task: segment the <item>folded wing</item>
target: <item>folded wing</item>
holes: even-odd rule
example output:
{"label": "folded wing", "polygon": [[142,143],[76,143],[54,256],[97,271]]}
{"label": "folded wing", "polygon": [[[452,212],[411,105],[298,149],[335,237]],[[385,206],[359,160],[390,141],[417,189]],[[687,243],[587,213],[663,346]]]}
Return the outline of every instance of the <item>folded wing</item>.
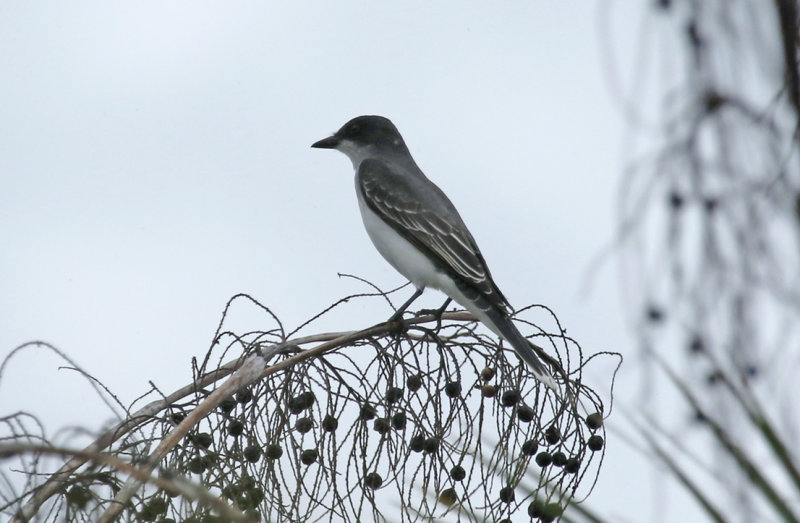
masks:
{"label": "folded wing", "polygon": [[379,160],[370,159],[362,161],[357,172],[358,187],[370,209],[401,235],[433,259],[438,267],[472,287],[486,298],[489,302],[505,311],[510,311],[510,306],[493,281],[485,261],[474,239],[453,205],[443,192],[425,177],[409,177],[397,172]]}

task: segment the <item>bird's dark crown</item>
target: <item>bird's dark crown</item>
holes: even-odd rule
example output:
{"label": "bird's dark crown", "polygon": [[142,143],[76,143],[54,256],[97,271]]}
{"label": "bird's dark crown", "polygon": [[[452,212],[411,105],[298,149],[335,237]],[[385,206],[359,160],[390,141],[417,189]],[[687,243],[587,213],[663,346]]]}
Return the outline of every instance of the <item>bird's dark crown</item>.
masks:
{"label": "bird's dark crown", "polygon": [[369,145],[382,146],[392,148],[406,148],[402,137],[397,129],[389,119],[381,116],[367,115],[354,118],[342,126],[334,135],[342,140],[347,140],[359,145]]}

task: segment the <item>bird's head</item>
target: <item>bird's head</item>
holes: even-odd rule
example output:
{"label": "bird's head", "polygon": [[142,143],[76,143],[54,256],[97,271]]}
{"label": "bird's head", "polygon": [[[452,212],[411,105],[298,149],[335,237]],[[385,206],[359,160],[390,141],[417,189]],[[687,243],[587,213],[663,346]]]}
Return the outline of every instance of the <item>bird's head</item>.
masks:
{"label": "bird's head", "polygon": [[354,118],[346,123],[335,133],[331,136],[318,141],[312,144],[311,148],[335,149],[348,156],[356,168],[364,159],[381,155],[409,155],[408,150],[398,130],[390,120],[384,117],[367,115]]}

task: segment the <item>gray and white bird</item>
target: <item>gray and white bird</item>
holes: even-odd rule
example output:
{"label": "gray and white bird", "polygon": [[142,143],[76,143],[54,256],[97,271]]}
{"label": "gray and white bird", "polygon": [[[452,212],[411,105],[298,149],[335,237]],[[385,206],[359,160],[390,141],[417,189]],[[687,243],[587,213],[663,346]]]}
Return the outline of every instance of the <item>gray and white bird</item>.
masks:
{"label": "gray and white bird", "polygon": [[334,134],[313,144],[313,148],[336,149],[349,157],[355,170],[355,188],[364,225],[375,247],[389,263],[415,286],[417,292],[397,311],[396,318],[428,287],[439,289],[469,311],[494,332],[506,340],[539,380],[554,389],[553,377],[532,348],[530,343],[519,331],[510,318],[511,306],[492,279],[489,269],[473,237],[453,204],[440,188],[428,179],[415,162],[398,130],[389,119],[379,116],[359,116],[349,121]]}

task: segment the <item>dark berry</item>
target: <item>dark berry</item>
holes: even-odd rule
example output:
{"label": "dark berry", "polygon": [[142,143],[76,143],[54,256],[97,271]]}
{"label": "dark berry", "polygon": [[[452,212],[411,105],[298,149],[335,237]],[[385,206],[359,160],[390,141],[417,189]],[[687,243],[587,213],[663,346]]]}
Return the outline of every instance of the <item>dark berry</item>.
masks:
{"label": "dark berry", "polygon": [[540,517],[542,513],[543,503],[538,500],[534,500],[529,504],[527,509],[528,515],[532,518],[536,518]]}
{"label": "dark berry", "polygon": [[500,501],[504,503],[510,503],[514,501],[515,495],[514,488],[510,486],[507,486],[500,489],[499,496]]}
{"label": "dark berry", "polygon": [[190,437],[191,441],[197,446],[201,448],[207,449],[212,445],[213,441],[211,434],[203,432]]}
{"label": "dark berry", "polygon": [[496,395],[498,391],[497,387],[494,385],[485,385],[481,387],[481,393],[483,397],[490,398],[496,396]]}
{"label": "dark berry", "polygon": [[586,424],[589,429],[593,431],[596,430],[602,426],[603,420],[602,415],[598,412],[590,414],[586,417]]}
{"label": "dark berry", "polygon": [[323,419],[322,423],[322,427],[324,431],[330,432],[334,432],[338,427],[338,421],[332,414],[327,414]]}
{"label": "dark berry", "polygon": [[507,391],[502,394],[501,400],[501,404],[505,407],[511,407],[515,405],[521,398],[519,391],[511,389]]}
{"label": "dark berry", "polygon": [[690,341],[689,348],[690,352],[695,354],[703,352],[705,348],[703,339],[698,335],[694,335]]}
{"label": "dark berry", "polygon": [[517,410],[517,415],[520,421],[526,423],[531,422],[535,414],[533,409],[526,405],[521,405]]}
{"label": "dark berry", "polygon": [[412,375],[407,378],[406,384],[407,388],[411,391],[416,391],[421,388],[422,384],[422,377],[419,375]]}
{"label": "dark berry", "polygon": [[304,410],[304,400],[300,396],[296,396],[289,399],[287,403],[287,407],[289,411],[293,414],[298,414]]}
{"label": "dark berry", "polygon": [[246,494],[247,500],[248,498],[250,508],[255,508],[264,500],[265,496],[264,490],[256,487],[248,490]]}
{"label": "dark berry", "polygon": [[391,428],[390,421],[386,418],[379,418],[374,421],[373,429],[380,434],[386,434]]}
{"label": "dark berry", "polygon": [[310,408],[315,404],[316,398],[312,391],[306,391],[297,396],[297,400],[300,407],[305,410]]}
{"label": "dark berry", "polygon": [[229,435],[236,437],[240,436],[244,431],[244,423],[239,420],[234,420],[229,423],[227,430]]}
{"label": "dark berry", "polygon": [[168,504],[166,500],[160,497],[157,497],[150,500],[150,501],[144,506],[152,512],[150,513],[158,514],[166,512],[168,508]]}
{"label": "dark berry", "polygon": [[366,402],[361,406],[360,413],[360,418],[365,421],[370,420],[376,417],[377,413],[376,409],[370,403]]}
{"label": "dark berry", "polygon": [[587,443],[590,450],[595,451],[600,451],[603,447],[604,441],[602,436],[594,434],[589,438]]}
{"label": "dark berry", "polygon": [[409,447],[411,451],[416,452],[421,452],[424,447],[425,440],[424,436],[420,435],[414,435],[409,441]]}
{"label": "dark berry", "polygon": [[455,481],[461,481],[466,477],[466,472],[464,468],[460,465],[454,465],[450,471],[450,477]]}
{"label": "dark berry", "polygon": [[577,473],[580,469],[580,465],[581,463],[579,459],[575,458],[569,458],[564,468],[567,473],[573,474]]}
{"label": "dark berry", "polygon": [[313,427],[313,422],[311,418],[307,417],[303,417],[298,419],[295,424],[295,428],[298,432],[302,433],[306,433],[310,431]]}
{"label": "dark berry", "polygon": [[657,323],[662,321],[664,317],[664,313],[662,309],[656,305],[652,304],[647,307],[646,312],[646,316],[649,321],[653,323]]}
{"label": "dark berry", "polygon": [[538,442],[533,439],[524,442],[521,449],[523,454],[529,456],[536,454],[538,447]]}
{"label": "dark berry", "polygon": [[542,451],[536,456],[535,461],[540,467],[544,467],[549,466],[552,462],[552,457],[550,453],[546,451]]}
{"label": "dark berry", "polygon": [[407,422],[406,414],[403,412],[398,412],[392,416],[391,423],[393,427],[397,430],[404,430],[406,426]]}
{"label": "dark berry", "polygon": [[432,437],[425,439],[423,445],[423,449],[425,453],[430,454],[437,452],[440,446],[440,442],[439,438]]}
{"label": "dark berry", "polygon": [[245,404],[253,399],[253,394],[250,389],[244,388],[246,389],[240,389],[235,395],[236,401],[241,404]]}
{"label": "dark berry", "polygon": [[681,208],[684,203],[684,198],[680,193],[676,192],[671,192],[669,196],[669,203],[672,208],[676,210]]}
{"label": "dark berry", "polygon": [[383,481],[382,477],[377,473],[373,472],[366,475],[364,482],[365,486],[371,489],[377,489],[381,487]]}
{"label": "dark berry", "polygon": [[559,467],[565,466],[567,462],[567,458],[565,454],[561,451],[557,451],[552,455],[553,465]]}
{"label": "dark berry", "polygon": [[246,475],[239,480],[238,486],[242,491],[254,488],[256,485],[256,480],[252,476]]}
{"label": "dark berry", "polygon": [[260,447],[257,445],[250,445],[244,448],[243,455],[248,462],[255,463],[259,461],[262,452]]}
{"label": "dark berry", "polygon": [[557,443],[560,441],[561,437],[560,431],[556,425],[551,425],[545,432],[545,438],[548,443],[552,445]]}
{"label": "dark berry", "polygon": [[494,368],[490,367],[486,367],[481,371],[480,375],[481,379],[485,382],[489,381],[494,378],[496,374],[496,370]]}
{"label": "dark berry", "polygon": [[267,446],[265,454],[268,459],[273,460],[277,459],[281,457],[283,453],[283,449],[280,445],[276,443],[272,443]]}
{"label": "dark berry", "polygon": [[181,423],[185,417],[185,414],[181,412],[177,412],[172,414],[171,414],[170,418],[173,424],[177,425]]}
{"label": "dark berry", "polygon": [[86,504],[92,499],[92,493],[88,488],[74,484],[68,491],[66,497],[69,504],[81,509],[85,508]]}
{"label": "dark berry", "polygon": [[438,497],[439,501],[448,506],[453,505],[457,500],[457,494],[454,488],[451,487],[444,490],[440,493]]}
{"label": "dark berry", "polygon": [[200,474],[206,470],[207,466],[206,462],[202,458],[198,457],[194,457],[189,461],[187,465],[187,469],[191,472],[196,474]]}
{"label": "dark berry", "polygon": [[401,399],[403,395],[403,389],[396,387],[390,387],[387,391],[385,397],[386,402],[391,404],[395,403]]}
{"label": "dark berry", "polygon": [[145,504],[142,508],[137,514],[137,520],[145,522],[151,522],[155,521],[158,516],[158,514],[152,510],[149,506],[149,504]]}
{"label": "dark berry", "polygon": [[214,465],[217,463],[219,456],[217,453],[213,452],[209,452],[204,456],[202,458],[209,467]]}
{"label": "dark berry", "polygon": [[455,382],[450,382],[446,384],[444,390],[446,395],[451,398],[455,398],[461,395],[462,387],[460,383],[453,381]]}
{"label": "dark berry", "polygon": [[236,405],[236,401],[232,398],[226,398],[220,402],[219,409],[225,413],[230,413],[234,409]]}
{"label": "dark berry", "polygon": [[306,465],[310,465],[314,463],[318,458],[318,449],[307,449],[302,451],[300,459],[302,463]]}

